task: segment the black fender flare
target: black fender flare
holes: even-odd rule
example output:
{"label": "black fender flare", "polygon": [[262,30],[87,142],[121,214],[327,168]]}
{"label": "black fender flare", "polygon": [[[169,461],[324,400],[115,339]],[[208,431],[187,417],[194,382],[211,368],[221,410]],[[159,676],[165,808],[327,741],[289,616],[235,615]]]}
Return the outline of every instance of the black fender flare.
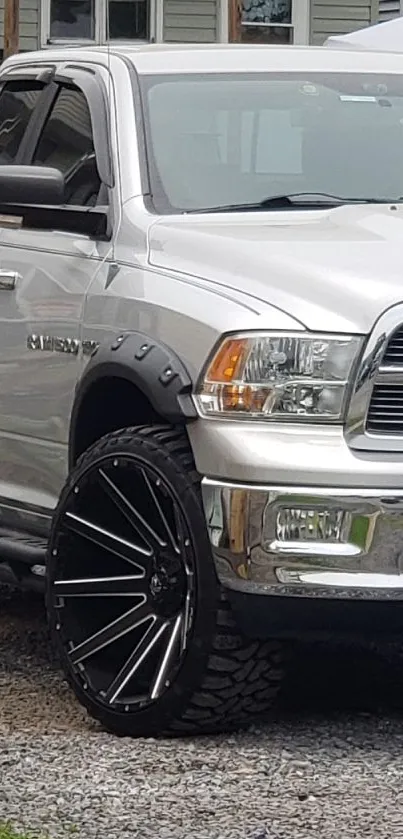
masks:
{"label": "black fender flare", "polygon": [[95,347],[81,378],[77,384],[70,422],[69,443],[69,463],[71,468],[76,447],[77,428],[81,408],[88,391],[96,382],[106,378],[120,378],[132,383],[143,393],[159,416],[172,425],[182,425],[196,419],[198,415],[191,395],[193,385],[192,380],[185,366],[178,356],[164,344],[140,332],[131,332],[122,334]]}

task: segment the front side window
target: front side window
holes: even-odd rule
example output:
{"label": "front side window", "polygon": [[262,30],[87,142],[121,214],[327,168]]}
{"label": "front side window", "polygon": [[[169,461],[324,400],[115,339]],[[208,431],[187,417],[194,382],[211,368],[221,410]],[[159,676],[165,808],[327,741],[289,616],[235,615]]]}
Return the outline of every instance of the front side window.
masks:
{"label": "front side window", "polygon": [[158,212],[204,209],[228,204],[259,202],[273,195],[297,193],[325,193],[353,200],[403,200],[403,77],[353,74],[234,74],[143,77],[142,86],[154,202]]}
{"label": "front side window", "polygon": [[43,88],[43,84],[35,82],[19,81],[5,83],[0,94],[0,164],[14,163],[22,140],[33,112]]}
{"label": "front side window", "polygon": [[64,174],[66,183],[66,202],[81,205],[95,204],[100,187],[100,183],[95,156],[91,116],[86,98],[82,91],[74,87],[61,87],[41,134],[33,159],[34,164],[57,168]]}
{"label": "front side window", "polygon": [[91,118],[86,98],[80,90],[72,87],[61,87],[54,105],[51,111],[41,135],[35,153],[33,162],[39,165],[55,167],[66,173],[84,157],[94,152]]}

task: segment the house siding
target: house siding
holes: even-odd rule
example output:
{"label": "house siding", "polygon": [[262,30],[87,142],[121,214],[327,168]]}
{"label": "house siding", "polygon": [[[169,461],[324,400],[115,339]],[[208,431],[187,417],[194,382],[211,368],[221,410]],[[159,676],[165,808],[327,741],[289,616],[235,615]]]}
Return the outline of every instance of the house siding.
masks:
{"label": "house siding", "polygon": [[206,43],[218,41],[219,0],[165,0],[164,5],[163,38],[167,42],[173,42]]}
{"label": "house siding", "polygon": [[[385,21],[403,13],[403,0],[311,0],[310,29],[310,44],[322,45],[330,35],[344,34],[364,27],[372,23]],[[221,0],[163,0],[163,40],[167,42],[210,43],[220,39],[220,10]],[[24,51],[37,49],[40,45],[40,16],[41,0],[20,0],[20,49]],[[0,0],[0,54],[3,48],[4,14],[4,0]]]}
{"label": "house siding", "polygon": [[392,19],[400,15],[403,12],[401,0],[379,0],[378,17],[378,22],[383,22],[387,20]]}
{"label": "house siding", "polygon": [[[20,7],[19,16],[20,21],[19,28],[20,51],[34,50],[38,48],[39,42],[39,18],[40,0],[20,0],[19,7]],[[0,0],[0,50],[3,51],[4,35],[4,0]]]}
{"label": "house siding", "polygon": [[365,27],[375,21],[378,8],[378,0],[312,0],[311,11],[311,43],[315,45],[322,45],[330,35],[345,34]]}

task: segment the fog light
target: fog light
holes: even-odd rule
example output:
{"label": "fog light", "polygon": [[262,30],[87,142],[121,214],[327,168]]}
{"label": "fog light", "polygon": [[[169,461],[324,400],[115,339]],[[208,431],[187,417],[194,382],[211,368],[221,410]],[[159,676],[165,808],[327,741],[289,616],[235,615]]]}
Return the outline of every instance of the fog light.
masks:
{"label": "fog light", "polygon": [[277,512],[275,526],[275,537],[278,542],[341,542],[345,541],[346,530],[348,531],[349,514],[344,511],[318,508],[314,509],[298,508],[282,508]]}

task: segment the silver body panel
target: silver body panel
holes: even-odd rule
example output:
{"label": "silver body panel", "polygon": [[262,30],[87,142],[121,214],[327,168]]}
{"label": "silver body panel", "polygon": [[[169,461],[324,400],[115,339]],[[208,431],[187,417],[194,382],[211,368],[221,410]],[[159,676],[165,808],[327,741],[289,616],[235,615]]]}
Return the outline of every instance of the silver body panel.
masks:
{"label": "silver body panel", "polygon": [[[359,54],[315,49],[183,48],[174,46],[113,49],[60,50],[15,57],[2,64],[0,77],[11,68],[28,64],[77,62],[91,64],[107,83],[116,182],[113,192],[114,229],[112,243],[92,243],[86,236],[0,228],[0,273],[15,274],[15,287],[0,282],[0,510],[27,510],[27,516],[51,515],[66,477],[69,429],[75,388],[88,360],[83,353],[35,352],[26,345],[31,335],[50,335],[65,339],[100,342],[125,330],[139,330],[167,344],[183,361],[195,383],[217,339],[226,331],[259,330],[321,330],[370,336],[379,318],[392,307],[403,305],[402,266],[403,206],[348,206],[322,210],[283,212],[159,217],[147,211],[142,193],[140,159],[130,73],[122,55],[141,73],[237,71],[240,65],[251,71],[290,70],[401,73],[401,57],[390,54]],[[348,508],[368,504],[381,536],[392,520],[396,562],[368,546],[367,553],[340,558],[339,573],[358,574],[356,587],[339,580],[336,587],[343,597],[362,591],[375,598],[391,587],[377,584],[376,575],[392,574],[398,598],[403,590],[399,577],[403,542],[403,446],[398,451],[364,450],[350,416],[348,426],[293,425],[201,419],[188,427],[198,472],[205,478],[204,495],[210,505],[213,486],[218,508],[230,485],[246,484],[264,505],[283,486],[292,497],[294,488],[309,487],[308,495],[349,496]],[[265,553],[265,571],[258,574],[252,560],[242,579],[242,590],[278,594],[281,581],[274,571],[275,561]],[[289,573],[284,591],[320,594],[327,587]],[[237,561],[227,557],[226,572],[212,536],[218,571],[224,583],[235,587]],[[301,557],[290,553],[286,565],[287,573],[299,568]],[[324,551],[320,565],[321,573],[333,569],[333,561]],[[317,552],[304,557],[304,570],[318,566]],[[111,262],[119,267],[110,285],[106,282]],[[384,499],[395,497],[397,506],[392,515]]]}

